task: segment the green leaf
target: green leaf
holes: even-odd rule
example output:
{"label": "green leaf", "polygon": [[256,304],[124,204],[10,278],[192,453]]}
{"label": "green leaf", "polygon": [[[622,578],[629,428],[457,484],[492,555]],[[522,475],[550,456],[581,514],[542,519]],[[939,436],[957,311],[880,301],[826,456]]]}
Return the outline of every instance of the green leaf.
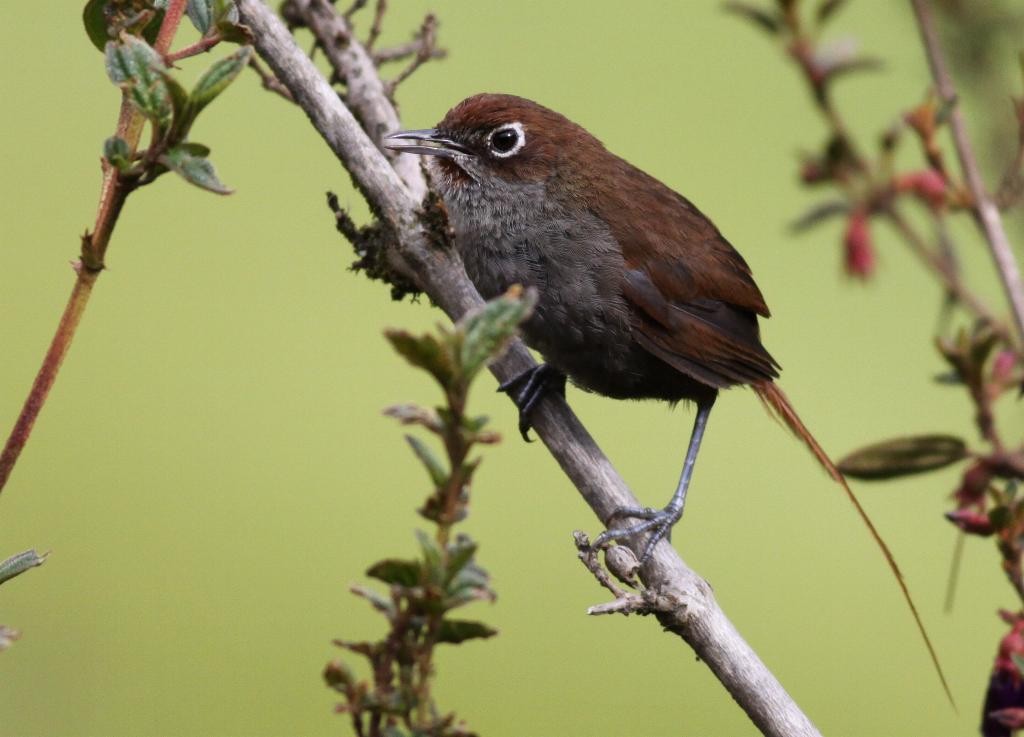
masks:
{"label": "green leaf", "polygon": [[440,582],[444,580],[444,572],[442,569],[442,552],[435,540],[422,530],[416,530],[416,535],[423,553],[425,569],[429,577],[432,582]]}
{"label": "green leaf", "polygon": [[157,73],[167,70],[159,54],[147,43],[133,36],[122,34],[120,41],[108,41],[105,46],[106,64],[107,73],[112,82],[117,85],[134,84],[149,84],[157,77]]}
{"label": "green leaf", "polygon": [[194,116],[191,111],[189,101],[189,95],[181,84],[170,74],[163,72],[161,76],[167,88],[172,109],[171,117],[172,117],[171,131],[167,142],[171,145],[177,144],[186,137]]}
{"label": "green leaf", "polygon": [[88,0],[83,11],[83,23],[89,39],[100,52],[104,52],[106,44],[110,39],[108,35],[108,24],[105,12],[105,7],[108,0]]}
{"label": "green leaf", "polygon": [[38,555],[34,549],[31,549],[10,557],[0,563],[0,584],[34,567],[42,565],[48,554]]}
{"label": "green leaf", "polygon": [[159,162],[180,175],[187,181],[209,191],[219,194],[229,194],[233,192],[220,182],[211,163],[206,157],[193,154],[186,145],[176,145],[159,158]]}
{"label": "green leaf", "polygon": [[480,309],[465,316],[458,322],[458,327],[464,338],[460,351],[460,363],[465,381],[470,381],[488,361],[497,356],[515,335],[521,322],[528,317],[536,303],[537,295],[535,290],[524,290],[520,287],[515,286],[503,295],[490,301]]}
{"label": "green leaf", "polygon": [[208,157],[211,151],[210,148],[202,144],[190,142],[184,142],[177,144],[177,148],[181,149],[196,157]]}
{"label": "green leaf", "polygon": [[781,20],[777,14],[743,2],[727,2],[722,6],[725,11],[738,15],[773,35],[778,33],[782,25]]}
{"label": "green leaf", "polygon": [[450,597],[448,609],[470,601],[495,598],[488,586],[489,580],[488,572],[471,561],[462,567],[449,583],[448,590]]}
{"label": "green leaf", "polygon": [[439,487],[445,484],[449,475],[447,471],[428,446],[416,437],[411,435],[405,435],[407,441],[412,448],[417,457],[426,468],[434,485]]}
{"label": "green leaf", "polygon": [[366,571],[366,575],[389,584],[411,587],[419,584],[421,580],[421,564],[417,561],[390,559],[385,559],[374,564]]}
{"label": "green leaf", "polygon": [[795,232],[802,232],[832,217],[847,214],[850,210],[849,204],[844,200],[829,200],[813,206],[789,226]]}
{"label": "green leaf", "polygon": [[372,605],[374,609],[383,613],[389,618],[395,614],[395,605],[390,599],[369,588],[356,585],[350,587],[351,593],[365,599]]}
{"label": "green leaf", "polygon": [[892,439],[868,446],[852,453],[837,464],[840,471],[849,477],[867,480],[880,480],[921,473],[942,468],[967,457],[966,443],[959,437],[935,434]]}
{"label": "green leaf", "polygon": [[455,375],[454,361],[450,347],[433,335],[427,334],[417,337],[403,330],[388,329],[384,334],[395,349],[413,365],[427,371],[445,388],[450,386]]}
{"label": "green leaf", "polygon": [[122,173],[132,166],[130,148],[125,140],[117,136],[112,136],[104,141],[103,148],[103,158]]}
{"label": "green leaf", "polygon": [[999,342],[999,337],[987,325],[971,334],[970,357],[980,373],[984,365],[993,349]]}
{"label": "green leaf", "polygon": [[455,578],[472,560],[477,549],[477,545],[464,535],[460,535],[448,548],[448,560],[446,582],[451,583]]}
{"label": "green leaf", "polygon": [[222,92],[227,88],[230,84],[247,65],[252,53],[252,47],[246,45],[227,57],[216,62],[207,69],[197,82],[190,95],[190,100],[193,111],[193,118]]}
{"label": "green leaf", "polygon": [[444,643],[458,644],[471,639],[484,639],[496,635],[498,631],[482,623],[473,621],[444,619],[441,623],[437,635],[437,642]]}
{"label": "green leaf", "polygon": [[819,25],[823,25],[845,4],[846,0],[823,0],[818,7],[816,11],[816,20]]}
{"label": "green leaf", "polygon": [[193,25],[198,29],[201,34],[206,35],[213,23],[214,19],[212,0],[188,0],[186,12]]}
{"label": "green leaf", "polygon": [[106,67],[109,78],[126,92],[134,105],[159,128],[163,129],[170,121],[173,110],[171,93],[164,79],[166,69],[159,54],[144,41],[136,37],[122,34],[120,41],[106,43]]}
{"label": "green leaf", "polygon": [[473,476],[476,470],[482,461],[482,458],[478,457],[462,463],[462,473],[464,481],[467,485],[471,482]]}

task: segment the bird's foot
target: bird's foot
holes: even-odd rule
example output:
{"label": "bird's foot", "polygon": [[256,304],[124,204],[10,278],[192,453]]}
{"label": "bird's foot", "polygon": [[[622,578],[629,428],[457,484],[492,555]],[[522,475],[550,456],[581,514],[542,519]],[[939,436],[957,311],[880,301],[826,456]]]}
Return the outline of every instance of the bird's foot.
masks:
{"label": "bird's foot", "polygon": [[672,527],[682,518],[682,506],[671,503],[663,509],[625,507],[615,510],[607,522],[610,527],[619,518],[630,518],[643,520],[635,524],[622,527],[612,527],[598,536],[592,545],[596,548],[600,548],[613,541],[619,541],[648,533],[646,544],[638,560],[641,565],[647,561],[658,542],[664,538],[670,539]]}
{"label": "bird's foot", "polygon": [[532,426],[530,417],[534,408],[545,395],[552,391],[565,398],[566,375],[544,362],[527,370],[500,385],[498,391],[508,393],[519,410],[519,430],[524,440],[530,442],[528,433]]}

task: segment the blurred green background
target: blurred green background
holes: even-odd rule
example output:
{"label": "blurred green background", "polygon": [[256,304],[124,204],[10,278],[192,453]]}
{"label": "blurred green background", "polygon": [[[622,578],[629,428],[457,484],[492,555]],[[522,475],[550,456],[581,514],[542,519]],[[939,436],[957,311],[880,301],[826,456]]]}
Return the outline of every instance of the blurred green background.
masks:
{"label": "blurred green background", "polygon": [[[24,638],[0,657],[0,733],[7,735],[348,735],[320,675],[336,637],[375,638],[382,622],[345,589],[378,557],[412,554],[425,477],[381,407],[401,401],[436,402],[435,387],[391,353],[380,333],[385,326],[424,328],[444,318],[427,304],[392,303],[385,289],[349,272],[350,247],[335,234],[323,193],[333,189],[362,218],[366,208],[300,111],[268,93],[247,73],[200,118],[192,139],[211,145],[220,176],[237,194],[220,199],[169,176],[130,198],[75,345],[0,505],[0,553],[50,548],[50,561],[0,590],[0,622],[22,628]],[[822,443],[836,455],[883,437],[924,430],[975,435],[964,394],[929,382],[941,366],[930,344],[941,293],[889,231],[879,228],[880,275],[865,287],[839,276],[839,221],[795,238],[784,225],[816,199],[796,183],[796,152],[819,145],[825,135],[799,79],[768,39],[712,2],[395,2],[388,16],[385,42],[405,40],[428,10],[437,12],[450,59],[422,68],[398,93],[407,126],[432,126],[452,104],[477,91],[507,91],[538,99],[584,124],[614,150],[688,195],[710,214],[750,263],[773,311],[764,340],[785,368],[782,384]],[[941,612],[955,532],[941,517],[958,471],[858,489],[901,564],[950,677],[961,714],[949,709],[892,577],[851,508],[802,447],[769,418],[749,391],[735,390],[718,402],[676,546],[709,581],[729,616],[824,733],[848,735],[955,735],[975,733],[982,694],[1002,626],[994,610],[1015,605],[989,541],[968,540],[955,610]],[[514,410],[484,376],[473,402],[507,438],[486,453],[467,530],[477,539],[500,600],[468,612],[502,629],[499,638],[443,651],[439,664],[439,701],[485,735],[749,735],[757,732],[694,654],[647,619],[587,618],[585,608],[607,597],[577,563],[569,532],[598,525],[544,449],[516,439]],[[80,25],[80,3],[11,3],[0,28],[4,109],[1,140],[0,431],[13,424],[70,290],[79,235],[92,224],[98,193],[100,144],[113,130],[120,98]],[[922,98],[928,77],[908,8],[902,3],[862,0],[837,17],[832,36],[850,35],[887,60],[885,71],[841,81],[838,101],[856,130],[873,135]],[[643,500],[661,505],[675,483],[693,414],[685,408],[614,402],[570,390],[569,400]],[[986,254],[964,221],[966,270],[994,303],[1001,300]],[[187,79],[210,63],[203,58],[183,63]],[[1006,105],[981,114],[1009,115]]]}

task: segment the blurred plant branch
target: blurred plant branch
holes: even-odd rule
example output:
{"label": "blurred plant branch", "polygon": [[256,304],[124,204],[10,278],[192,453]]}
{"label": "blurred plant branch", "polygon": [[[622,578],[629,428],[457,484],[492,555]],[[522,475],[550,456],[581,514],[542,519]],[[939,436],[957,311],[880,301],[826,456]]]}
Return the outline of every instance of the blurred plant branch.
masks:
{"label": "blurred plant branch", "polygon": [[[949,121],[958,157],[972,196],[972,208],[975,219],[983,232],[1005,291],[1017,328],[1019,338],[1024,339],[1024,284],[1003,225],[998,207],[988,194],[979,169],[960,109],[956,104],[957,97],[944,60],[927,0],[911,0],[921,34],[933,79],[943,104],[950,106]],[[1020,122],[1024,131],[1024,118]]]}
{"label": "blurred plant branch", "polygon": [[[963,387],[974,408],[974,421],[985,448],[974,449],[959,436],[943,434],[916,435],[877,442],[848,455],[838,466],[847,476],[869,480],[890,479],[968,462],[960,484],[953,496],[956,507],[945,516],[965,534],[995,537],[1004,573],[1024,606],[1024,500],[1018,498],[1018,486],[1024,479],[1024,443],[1009,441],[997,422],[996,401],[1024,391],[1024,288],[996,201],[989,194],[982,179],[939,43],[928,0],[911,0],[937,93],[931,92],[880,136],[876,155],[865,155],[835,104],[833,84],[840,73],[875,68],[878,62],[858,54],[851,42],[831,43],[821,40],[821,31],[845,0],[819,1],[811,21],[801,0],[777,0],[772,11],[740,2],[725,5],[777,39],[798,67],[830,132],[822,153],[803,156],[801,178],[808,187],[832,186],[841,197],[816,205],[795,223],[799,231],[839,215],[847,219],[843,242],[847,274],[866,280],[875,271],[875,245],[869,225],[874,218],[884,218],[942,286],[946,294],[941,333],[935,344],[950,370],[938,377],[941,384]],[[1002,735],[1024,723],[1024,612],[1004,617],[1014,628],[1003,641],[986,700],[983,734]],[[990,251],[1011,311],[1011,320],[1002,319],[965,283],[947,220],[952,215],[967,212],[974,218]],[[1024,98],[1014,100],[1017,155],[1004,175],[1000,198],[1009,207],[1024,155]],[[917,138],[923,163],[920,169],[896,172],[894,152],[908,130]],[[906,200],[916,201],[935,234],[935,244],[928,240],[902,211]],[[948,125],[963,177],[961,181],[948,166],[939,133]],[[974,323],[955,331],[948,327],[948,306],[959,306]]]}
{"label": "blurred plant branch", "polygon": [[[252,30],[257,51],[305,112],[368,202],[379,222],[361,229],[341,215],[338,228],[353,236],[362,261],[366,258],[363,249],[372,244],[384,251],[378,260],[427,295],[455,321],[483,302],[469,281],[456,252],[450,246],[448,233],[428,198],[424,206],[415,192],[426,192],[425,182],[410,188],[374,142],[399,127],[396,113],[393,128],[364,130],[328,81],[322,77],[277,17],[260,0],[237,0],[242,22]],[[706,663],[765,735],[817,735],[815,728],[720,610],[707,583],[684,564],[671,546],[662,541],[639,573],[647,589],[671,604],[656,612],[661,625],[686,641]],[[617,508],[639,504],[563,399],[553,398],[541,402],[532,418],[535,430],[600,520],[607,520]],[[501,382],[518,375],[535,364],[523,345],[515,340],[503,357],[492,363],[491,370]],[[350,29],[353,9],[330,23],[344,22],[345,33],[336,38],[351,60],[371,59]],[[378,85],[372,107],[391,103],[383,84]],[[311,0],[306,7],[322,9],[330,4]],[[359,70],[372,70],[372,60],[360,63]],[[286,20],[294,23],[297,16],[285,10]],[[338,59],[342,79],[351,80]],[[301,8],[301,2],[289,2],[288,7]],[[416,177],[423,177],[417,165]]]}
{"label": "blurred plant branch", "polygon": [[[72,264],[76,277],[72,292],[54,336],[10,436],[0,454],[0,491],[2,491],[29,437],[72,342],[95,283],[105,266],[105,256],[117,221],[130,193],[171,170],[201,188],[225,195],[230,191],[219,181],[207,157],[210,149],[187,138],[198,114],[226,88],[249,59],[250,49],[244,48],[211,66],[189,93],[171,73],[167,63],[199,51],[169,54],[169,48],[185,13],[208,41],[201,50],[206,50],[222,40],[245,42],[245,35],[233,20],[237,14],[227,0],[168,0],[158,7],[152,0],[88,0],[83,13],[84,28],[95,46],[104,53],[107,75],[123,92],[115,134],[103,143],[101,195],[94,227],[81,237],[81,257]],[[139,151],[139,139],[147,122],[152,132],[149,147]]]}
{"label": "blurred plant branch", "polygon": [[439,438],[448,461],[445,465],[419,437],[407,434],[406,439],[427,473],[433,489],[418,513],[437,527],[433,538],[418,530],[417,534],[422,556],[417,560],[387,559],[373,564],[366,574],[389,585],[389,597],[358,585],[350,590],[367,601],[388,620],[389,633],[379,642],[334,641],[337,646],[367,659],[373,682],[359,679],[341,659],[330,662],[323,675],[328,685],[346,698],[337,711],[349,714],[358,737],[471,737],[452,713],[440,715],[432,697],[435,647],[490,637],[497,631],[479,622],[449,618],[450,611],[476,601],[494,601],[488,574],[475,563],[476,543],[464,534],[452,539],[453,527],[468,515],[472,479],[481,459],[468,457],[475,445],[498,443],[500,436],[484,429],[488,418],[469,416],[466,411],[470,387],[485,365],[504,350],[535,303],[536,295],[516,289],[478,309],[466,313],[451,330],[439,328],[436,334],[416,336],[401,330],[389,330],[386,334],[393,347],[414,366],[430,373],[444,393],[445,404],[432,410],[414,405],[397,405],[384,411],[404,424],[421,427]]}

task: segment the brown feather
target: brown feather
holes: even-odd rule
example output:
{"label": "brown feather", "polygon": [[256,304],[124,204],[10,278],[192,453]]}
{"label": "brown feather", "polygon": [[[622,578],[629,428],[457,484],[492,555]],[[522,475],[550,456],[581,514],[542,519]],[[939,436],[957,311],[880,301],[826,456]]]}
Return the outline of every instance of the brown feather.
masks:
{"label": "brown feather", "polygon": [[771,414],[785,424],[811,451],[820,464],[842,488],[883,554],[900,587],[905,600],[908,605],[950,702],[955,707],[955,702],[934,648],[929,637],[901,572],[890,550],[850,487],[843,475],[804,424],[781,388],[773,382],[766,381],[753,384],[754,390]]}

